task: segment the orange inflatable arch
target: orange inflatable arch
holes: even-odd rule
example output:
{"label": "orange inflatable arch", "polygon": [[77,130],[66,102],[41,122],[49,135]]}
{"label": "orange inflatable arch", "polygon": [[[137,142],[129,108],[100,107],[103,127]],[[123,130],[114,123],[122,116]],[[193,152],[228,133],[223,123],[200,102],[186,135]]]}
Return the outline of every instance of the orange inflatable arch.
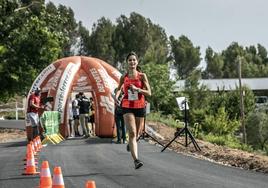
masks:
{"label": "orange inflatable arch", "polygon": [[112,137],[114,134],[114,101],[111,94],[117,86],[121,75],[119,71],[107,63],[99,59],[90,57],[78,56],[74,56],[61,59],[58,60],[46,67],[38,76],[32,85],[32,86],[27,98],[29,98],[30,94],[34,91],[36,87],[41,87],[41,97],[51,96],[54,100],[52,103],[52,110],[60,112],[61,116],[60,132],[64,137],[68,136],[68,114],[68,106],[71,94],[81,92],[90,93],[94,101],[95,107],[95,115],[96,135],[102,137]]}

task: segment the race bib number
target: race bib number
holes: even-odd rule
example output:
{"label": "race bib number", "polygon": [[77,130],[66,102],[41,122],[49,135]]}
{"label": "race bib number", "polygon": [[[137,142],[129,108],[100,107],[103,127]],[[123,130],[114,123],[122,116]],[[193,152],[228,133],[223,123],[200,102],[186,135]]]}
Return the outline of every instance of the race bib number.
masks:
{"label": "race bib number", "polygon": [[135,91],[128,90],[128,99],[129,101],[133,101],[138,100],[138,93],[139,92]]}

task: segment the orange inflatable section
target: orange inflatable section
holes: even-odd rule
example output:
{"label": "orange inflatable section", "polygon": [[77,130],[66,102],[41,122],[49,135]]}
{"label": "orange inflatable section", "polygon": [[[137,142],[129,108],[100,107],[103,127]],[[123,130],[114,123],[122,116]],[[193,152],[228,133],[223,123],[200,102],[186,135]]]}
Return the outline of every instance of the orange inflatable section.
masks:
{"label": "orange inflatable section", "polygon": [[119,71],[107,63],[99,59],[90,57],[78,56],[69,57],[60,59],[46,67],[38,76],[32,85],[30,92],[29,90],[28,98],[37,86],[41,88],[41,98],[49,97],[53,97],[52,110],[60,112],[61,116],[60,132],[63,136],[67,137],[68,116],[67,114],[69,105],[68,104],[70,96],[74,96],[74,94],[79,92],[90,93],[94,101],[95,107],[95,115],[96,135],[102,137],[112,137],[114,134],[114,101],[111,94],[117,86],[121,75]]}

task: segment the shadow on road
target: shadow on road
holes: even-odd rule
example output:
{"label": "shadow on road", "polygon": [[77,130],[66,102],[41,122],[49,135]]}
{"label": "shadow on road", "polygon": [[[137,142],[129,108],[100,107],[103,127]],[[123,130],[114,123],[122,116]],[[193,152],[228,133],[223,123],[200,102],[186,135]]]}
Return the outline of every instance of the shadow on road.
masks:
{"label": "shadow on road", "polygon": [[59,146],[57,147],[75,146],[84,146],[85,144],[89,145],[104,144],[112,144],[113,142],[112,143],[112,138],[106,138],[94,137],[86,138],[80,137],[76,137],[74,138],[70,138],[66,140],[61,142],[58,144],[54,145],[55,147]]}
{"label": "shadow on road", "polygon": [[24,141],[16,141],[12,142],[2,143],[1,142],[0,147],[6,147],[7,148],[12,147],[16,147],[27,146],[27,141],[26,140]]}
{"label": "shadow on road", "polygon": [[92,138],[88,138],[84,141],[86,141],[86,143],[91,144],[103,144],[112,143],[112,138],[106,138],[94,137],[90,137]]}
{"label": "shadow on road", "polygon": [[37,176],[24,176],[12,177],[0,179],[0,181],[11,180],[20,180],[23,179],[21,180],[30,179],[39,179],[40,178],[39,175],[35,175]]}

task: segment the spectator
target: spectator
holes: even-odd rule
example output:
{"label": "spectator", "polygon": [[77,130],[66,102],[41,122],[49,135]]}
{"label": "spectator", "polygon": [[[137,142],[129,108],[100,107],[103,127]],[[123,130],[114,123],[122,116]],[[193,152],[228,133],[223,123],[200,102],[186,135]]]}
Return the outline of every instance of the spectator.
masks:
{"label": "spectator", "polygon": [[71,139],[73,137],[73,133],[72,135],[73,129],[73,113],[72,106],[72,102],[71,95],[68,100],[68,118],[69,128],[68,135]]}
{"label": "spectator", "polygon": [[96,136],[95,127],[95,105],[92,97],[90,97],[90,111],[89,122],[91,123],[92,129],[91,127],[92,133],[91,131],[92,136]]}
{"label": "spectator", "polygon": [[[117,142],[115,143],[121,144],[121,139],[123,139],[123,142],[125,145],[126,141],[126,129],[123,117],[123,110],[121,105],[121,101],[124,95],[122,91],[121,91],[117,100],[115,100],[115,110],[114,114],[116,127],[117,131]],[[116,90],[115,91],[116,93]]]}
{"label": "spectator", "polygon": [[32,130],[31,138],[29,139],[33,140],[36,136],[40,135],[39,126],[39,117],[38,112],[41,107],[40,96],[41,89],[38,86],[30,96],[28,101],[27,116],[27,121],[31,124]]}
{"label": "spectator", "polygon": [[79,94],[77,94],[76,93],[75,98],[72,102],[72,111],[74,123],[74,127],[75,137],[80,136],[78,126],[79,128],[79,105],[78,107]]}
{"label": "spectator", "polygon": [[80,123],[82,127],[83,131],[83,135],[86,139],[87,138],[90,136],[89,133],[90,131],[88,125],[88,118],[90,103],[89,99],[85,96],[83,92],[80,92],[79,95],[78,105],[79,107],[79,115]]}

